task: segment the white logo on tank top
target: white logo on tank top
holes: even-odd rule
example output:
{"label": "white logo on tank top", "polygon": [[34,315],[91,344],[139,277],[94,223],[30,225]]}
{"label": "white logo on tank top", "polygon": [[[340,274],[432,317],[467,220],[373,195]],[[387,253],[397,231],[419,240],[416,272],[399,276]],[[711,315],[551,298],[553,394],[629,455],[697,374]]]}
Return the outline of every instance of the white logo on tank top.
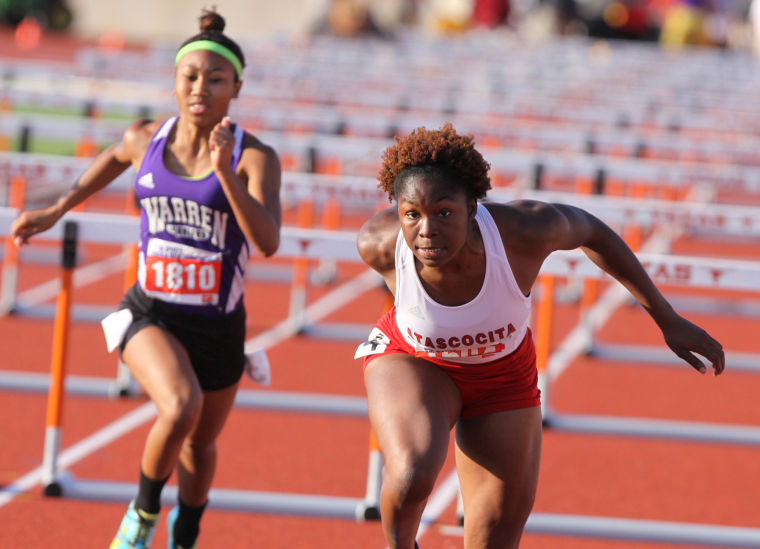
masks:
{"label": "white logo on tank top", "polygon": [[225,246],[229,213],[214,209],[189,199],[161,195],[142,198],[140,203],[148,219],[148,229],[151,234],[155,234],[165,231],[177,237],[185,237],[200,241],[208,240],[222,250]]}
{"label": "white logo on tank top", "polygon": [[414,306],[408,309],[409,314],[410,314],[422,320],[426,320],[424,315],[418,306]]}
{"label": "white logo on tank top", "polygon": [[152,172],[149,172],[138,179],[137,183],[142,186],[150,189],[154,189],[155,185],[153,179]]}

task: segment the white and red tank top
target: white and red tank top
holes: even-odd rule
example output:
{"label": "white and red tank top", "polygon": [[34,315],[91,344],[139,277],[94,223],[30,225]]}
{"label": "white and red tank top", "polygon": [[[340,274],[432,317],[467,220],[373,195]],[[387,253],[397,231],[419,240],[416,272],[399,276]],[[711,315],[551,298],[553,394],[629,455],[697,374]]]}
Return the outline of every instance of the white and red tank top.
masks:
{"label": "white and red tank top", "polygon": [[486,270],[482,286],[477,296],[468,303],[455,306],[441,305],[432,299],[421,284],[415,265],[414,255],[400,231],[397,239],[395,256],[396,272],[396,322],[398,329],[417,354],[464,364],[478,364],[492,361],[508,355],[518,347],[526,335],[531,309],[531,299],[522,293],[513,275],[498,228],[491,215],[483,205],[478,204],[475,218],[481,232],[486,258]]}

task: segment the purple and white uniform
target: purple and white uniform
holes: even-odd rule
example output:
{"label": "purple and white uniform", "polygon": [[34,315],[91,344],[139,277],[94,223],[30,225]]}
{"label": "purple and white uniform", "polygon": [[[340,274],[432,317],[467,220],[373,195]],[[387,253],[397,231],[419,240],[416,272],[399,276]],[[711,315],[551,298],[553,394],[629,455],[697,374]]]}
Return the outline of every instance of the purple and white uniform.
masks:
{"label": "purple and white uniform", "polygon": [[[166,143],[177,116],[165,121],[151,141],[137,176],[136,192],[141,208],[141,223],[138,279],[141,289],[149,296],[171,304],[181,310],[202,316],[213,317],[229,315],[242,305],[245,267],[250,255],[249,245],[236,220],[230,204],[214,171],[201,178],[187,178],[174,174],[167,169],[163,160]],[[233,130],[236,141],[231,167],[236,168],[241,155],[245,132],[238,124]]]}

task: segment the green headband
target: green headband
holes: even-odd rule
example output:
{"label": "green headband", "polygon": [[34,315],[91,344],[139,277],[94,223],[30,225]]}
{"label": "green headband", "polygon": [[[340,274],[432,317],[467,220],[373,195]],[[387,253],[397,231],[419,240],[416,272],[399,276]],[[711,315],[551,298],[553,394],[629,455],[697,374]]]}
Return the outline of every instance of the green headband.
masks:
{"label": "green headband", "polygon": [[242,64],[239,58],[229,49],[220,43],[209,40],[199,40],[187,44],[178,51],[175,60],[175,66],[179,64],[180,59],[186,54],[193,51],[202,50],[207,50],[218,54],[225,58],[232,63],[238,78],[240,78],[242,71]]}

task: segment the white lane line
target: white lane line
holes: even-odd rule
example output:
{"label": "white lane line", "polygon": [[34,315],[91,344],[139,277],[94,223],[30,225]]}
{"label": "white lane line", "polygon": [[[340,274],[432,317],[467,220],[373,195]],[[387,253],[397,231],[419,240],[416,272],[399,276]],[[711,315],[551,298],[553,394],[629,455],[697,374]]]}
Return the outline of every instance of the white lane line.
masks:
{"label": "white lane line", "polygon": [[[58,465],[61,470],[72,465],[155,417],[155,407],[152,402],[148,402],[63,451],[58,458]],[[336,288],[305,309],[305,316],[309,322],[315,322],[358,297],[362,293],[378,285],[379,276],[373,271],[369,270]],[[294,335],[297,331],[296,325],[289,317],[274,327],[246,341],[246,348],[269,348]],[[0,507],[6,505],[18,495],[40,483],[42,476],[42,466],[40,465],[11,484],[0,489]]]}
{"label": "white lane line", "polygon": [[454,502],[458,495],[459,483],[456,470],[454,470],[443,480],[431,496],[425,508],[417,534],[417,540],[421,538],[431,525],[437,522],[443,512]]}
{"label": "white lane line", "polygon": [[[58,464],[61,469],[70,466],[119,438],[130,431],[153,418],[156,412],[155,407],[151,401],[144,404],[91,435],[73,445],[61,453],[58,458]],[[41,481],[42,475],[42,464],[0,491],[0,507],[4,506],[19,494],[30,489]]]}
{"label": "white lane line", "polygon": [[417,531],[416,538],[419,542],[430,526],[436,523],[442,514],[454,501],[458,495],[459,482],[456,470],[453,470],[438,486],[428,500],[422,516],[420,524]]}
{"label": "white lane line", "polygon": [[[123,271],[125,267],[126,253],[122,252],[111,257],[75,269],[72,278],[74,287],[78,288],[90,284],[115,273]],[[38,305],[56,297],[60,291],[60,279],[56,278],[17,294],[16,299],[17,303],[26,306]]]}
{"label": "white lane line", "polygon": [[[303,316],[306,325],[313,324],[356,299],[361,294],[380,285],[383,279],[374,271],[369,269],[356,277],[344,283],[305,308]],[[279,341],[292,336],[299,332],[302,326],[298,321],[297,315],[292,315],[280,322],[272,328],[246,342],[245,351],[249,352],[258,348],[263,348],[274,345],[268,341],[274,337]]]}

